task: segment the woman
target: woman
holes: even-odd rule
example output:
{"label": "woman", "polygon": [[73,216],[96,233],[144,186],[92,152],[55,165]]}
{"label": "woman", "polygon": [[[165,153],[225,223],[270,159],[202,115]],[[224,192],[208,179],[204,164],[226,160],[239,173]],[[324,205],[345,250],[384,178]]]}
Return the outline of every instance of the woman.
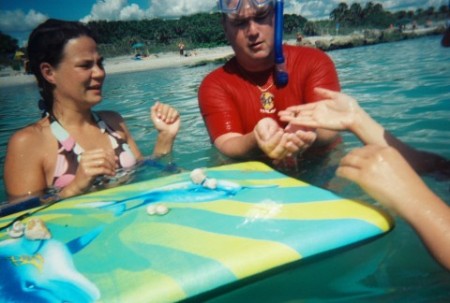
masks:
{"label": "woman", "polygon": [[[36,77],[42,99],[39,104],[44,113],[42,119],[18,131],[10,138],[5,161],[4,181],[7,194],[12,198],[28,195],[40,195],[50,188],[55,188],[58,192],[59,197],[64,198],[84,193],[99,185],[99,180],[115,176],[117,168],[131,168],[143,156],[128,130],[120,114],[110,111],[93,112],[93,107],[101,102],[105,72],[102,64],[104,60],[98,52],[95,36],[86,26],[78,22],[70,22],[50,19],[40,25],[31,33],[28,44],[28,53],[31,71]],[[150,110],[151,119],[159,133],[152,156],[158,157],[170,152],[180,125],[179,113],[170,106],[157,102]]]}

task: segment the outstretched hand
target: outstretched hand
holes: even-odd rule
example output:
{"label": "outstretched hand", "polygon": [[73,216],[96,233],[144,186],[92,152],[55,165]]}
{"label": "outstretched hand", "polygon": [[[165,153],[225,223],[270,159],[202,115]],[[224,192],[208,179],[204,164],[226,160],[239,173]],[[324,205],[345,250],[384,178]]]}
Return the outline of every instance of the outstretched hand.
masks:
{"label": "outstretched hand", "polygon": [[333,91],[321,88],[316,88],[315,91],[324,100],[297,106],[293,106],[279,112],[281,121],[287,122],[291,125],[295,125],[313,128],[321,128],[338,131],[350,130],[359,118],[362,110],[355,99],[343,93]]}

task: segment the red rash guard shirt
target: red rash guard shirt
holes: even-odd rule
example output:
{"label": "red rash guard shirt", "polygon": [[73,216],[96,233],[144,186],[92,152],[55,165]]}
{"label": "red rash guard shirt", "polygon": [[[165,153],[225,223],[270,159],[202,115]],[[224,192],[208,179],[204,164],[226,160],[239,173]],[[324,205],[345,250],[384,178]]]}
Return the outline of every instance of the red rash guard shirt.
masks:
{"label": "red rash guard shirt", "polygon": [[[255,81],[265,73],[252,73],[244,71],[238,64],[234,57],[224,65],[207,75],[200,86],[198,96],[200,109],[212,142],[222,135],[230,132],[244,134],[252,132],[258,121],[265,117],[270,117],[276,120],[282,128],[286,126],[278,119],[278,111],[283,110],[290,106],[319,101],[313,90],[316,86],[336,91],[341,90],[336,70],[333,62],[323,51],[308,47],[301,47],[284,45],[283,48],[289,80],[285,87],[277,87],[273,85],[268,91],[273,97],[269,110],[264,110],[260,99],[262,92]],[[268,82],[261,88],[268,88],[273,80],[272,69],[265,72]]]}

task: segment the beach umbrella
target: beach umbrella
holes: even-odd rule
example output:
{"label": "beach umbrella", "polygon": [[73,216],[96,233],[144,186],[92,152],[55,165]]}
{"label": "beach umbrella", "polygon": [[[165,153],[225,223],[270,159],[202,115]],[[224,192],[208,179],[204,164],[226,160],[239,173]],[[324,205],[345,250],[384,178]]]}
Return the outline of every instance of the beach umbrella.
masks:
{"label": "beach umbrella", "polygon": [[145,43],[136,43],[132,45],[133,50],[134,49],[140,48],[146,45],[143,44]]}

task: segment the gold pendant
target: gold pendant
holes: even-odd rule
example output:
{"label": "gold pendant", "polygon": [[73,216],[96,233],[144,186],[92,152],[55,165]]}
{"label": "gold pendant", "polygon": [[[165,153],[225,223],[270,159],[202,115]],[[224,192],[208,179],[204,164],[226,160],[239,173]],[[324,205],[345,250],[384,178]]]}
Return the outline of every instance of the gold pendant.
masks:
{"label": "gold pendant", "polygon": [[275,112],[276,110],[274,104],[274,96],[271,92],[265,91],[267,92],[262,92],[260,96],[260,100],[262,108],[260,110],[261,113],[266,113],[270,114]]}

